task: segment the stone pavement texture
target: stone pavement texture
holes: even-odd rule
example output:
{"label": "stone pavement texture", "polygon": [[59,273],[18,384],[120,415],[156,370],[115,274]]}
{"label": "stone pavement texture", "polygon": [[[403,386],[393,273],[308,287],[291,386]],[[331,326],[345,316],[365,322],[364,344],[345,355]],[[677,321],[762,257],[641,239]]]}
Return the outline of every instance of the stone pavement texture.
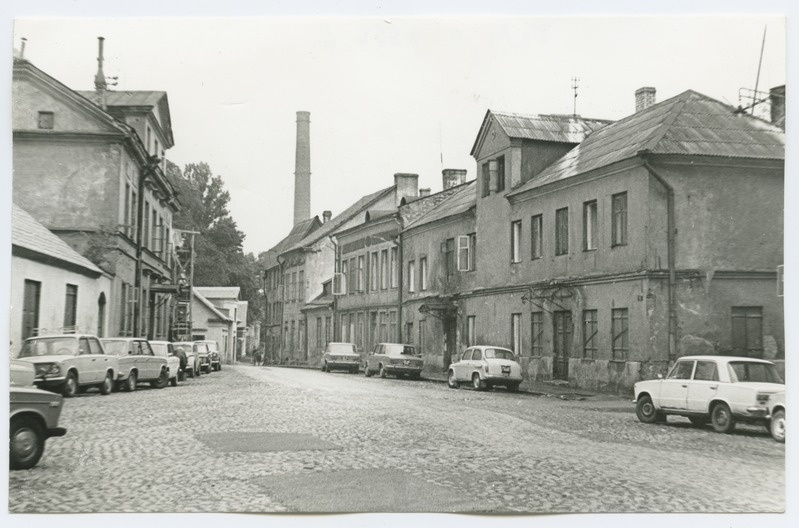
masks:
{"label": "stone pavement texture", "polygon": [[491,512],[777,512],[785,509],[785,445],[774,443],[763,428],[741,427],[732,435],[721,435],[677,417],[662,425],[645,425],[636,420],[631,402],[622,398],[573,400],[528,393],[511,394],[499,389],[487,392],[448,389],[445,384],[286,368],[237,366],[161,390],[148,389],[102,397],[93,391],[66,402],[62,419],[68,435],[48,441],[43,460],[33,470],[12,472],[9,478],[9,508],[11,512],[317,512],[366,511]]}

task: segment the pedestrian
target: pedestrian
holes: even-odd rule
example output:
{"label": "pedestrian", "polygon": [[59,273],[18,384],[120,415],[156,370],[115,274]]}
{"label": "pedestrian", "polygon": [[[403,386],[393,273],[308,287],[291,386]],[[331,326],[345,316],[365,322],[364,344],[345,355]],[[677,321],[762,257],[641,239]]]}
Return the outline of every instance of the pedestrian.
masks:
{"label": "pedestrian", "polygon": [[261,365],[262,357],[260,351],[259,351],[255,353],[254,358],[255,364],[256,366],[260,366]]}
{"label": "pedestrian", "polygon": [[179,346],[174,348],[174,355],[178,357],[180,362],[179,365],[179,381],[185,381],[185,376],[187,364],[187,356],[184,351],[183,347]]}

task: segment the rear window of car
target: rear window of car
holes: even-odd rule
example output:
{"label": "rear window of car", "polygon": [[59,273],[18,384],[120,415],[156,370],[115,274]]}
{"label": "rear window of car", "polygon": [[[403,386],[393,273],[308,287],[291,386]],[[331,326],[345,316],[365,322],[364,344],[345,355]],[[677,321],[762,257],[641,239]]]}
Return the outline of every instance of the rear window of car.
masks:
{"label": "rear window of car", "polygon": [[728,364],[731,380],[734,382],[752,382],[775,383],[783,383],[783,381],[774,365],[769,363],[763,363],[748,361],[735,361]]}
{"label": "rear window of car", "polygon": [[416,355],[415,347],[407,345],[395,344],[385,344],[384,347],[384,353],[391,354]]}
{"label": "rear window of car", "polygon": [[155,355],[161,357],[167,357],[168,353],[168,345],[165,343],[149,343]]}
{"label": "rear window of car", "polygon": [[78,342],[76,338],[62,337],[60,338],[42,338],[26,341],[18,357],[30,357],[56,355],[76,355]]}
{"label": "rear window of car", "polygon": [[489,348],[485,350],[485,357],[488,358],[500,359],[509,360],[514,360],[514,354],[509,350],[503,349]]}
{"label": "rear window of car", "polygon": [[355,346],[351,344],[329,344],[329,353],[355,353]]}
{"label": "rear window of car", "polygon": [[103,341],[103,347],[107,354],[119,356],[125,356],[129,354],[129,346],[127,341]]}

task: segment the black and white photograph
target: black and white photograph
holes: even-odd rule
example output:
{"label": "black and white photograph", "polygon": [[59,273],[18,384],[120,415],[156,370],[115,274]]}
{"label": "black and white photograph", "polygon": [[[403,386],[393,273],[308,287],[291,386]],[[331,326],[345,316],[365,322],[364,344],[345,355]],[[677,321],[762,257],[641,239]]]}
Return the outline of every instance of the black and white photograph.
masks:
{"label": "black and white photograph", "polygon": [[752,11],[474,11],[351,10],[168,12],[15,11],[8,17],[3,174],[5,226],[2,332],[8,332],[9,436],[8,515],[13,524],[94,521],[167,524],[181,518],[138,514],[207,514],[196,522],[398,524],[632,525],[696,521],[706,526],[787,526],[791,509],[786,430],[787,343],[792,342],[786,287],[785,217],[793,185],[786,176],[786,109],[790,16],[780,9]]}

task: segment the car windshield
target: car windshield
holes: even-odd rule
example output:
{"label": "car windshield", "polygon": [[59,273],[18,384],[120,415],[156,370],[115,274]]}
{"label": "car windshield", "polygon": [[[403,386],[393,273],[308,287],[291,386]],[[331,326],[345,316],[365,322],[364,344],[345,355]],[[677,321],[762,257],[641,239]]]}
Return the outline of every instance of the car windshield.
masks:
{"label": "car windshield", "polygon": [[193,347],[193,351],[196,353],[207,353],[207,349],[205,345],[203,344],[194,344]]}
{"label": "car windshield", "polygon": [[119,356],[124,356],[128,355],[129,347],[128,342],[123,340],[102,340],[103,346],[107,354]]}
{"label": "car windshield", "polygon": [[748,361],[736,361],[728,363],[731,374],[731,380],[734,382],[752,382],[775,383],[781,384],[783,381],[779,374],[775,365],[768,363],[763,363]]}
{"label": "car windshield", "polygon": [[212,342],[207,342],[205,343],[210,353],[211,352],[218,352],[217,343],[214,341],[210,341]]}
{"label": "car windshield", "polygon": [[18,357],[31,357],[57,355],[76,355],[78,348],[78,339],[69,337],[59,337],[55,338],[39,338],[26,341]]}
{"label": "car windshield", "polygon": [[332,343],[329,346],[330,353],[355,353],[355,348],[353,344],[343,343],[336,344]]}
{"label": "car windshield", "polygon": [[168,357],[168,345],[165,343],[151,343],[150,344],[155,356],[164,357]]}
{"label": "car windshield", "polygon": [[510,350],[502,349],[489,348],[485,350],[485,357],[488,358],[510,360],[514,360],[514,354]]}
{"label": "car windshield", "polygon": [[407,345],[397,344],[385,344],[385,351],[387,354],[391,354],[416,355],[415,347]]}

